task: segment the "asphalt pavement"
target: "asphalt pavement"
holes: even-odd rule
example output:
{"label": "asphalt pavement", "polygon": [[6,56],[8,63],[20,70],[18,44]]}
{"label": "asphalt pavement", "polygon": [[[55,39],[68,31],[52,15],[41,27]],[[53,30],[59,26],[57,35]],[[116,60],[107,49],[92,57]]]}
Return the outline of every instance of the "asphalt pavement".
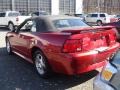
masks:
{"label": "asphalt pavement", "polygon": [[34,66],[26,61],[20,57],[15,55],[8,55],[5,48],[5,36],[8,31],[8,30],[4,28],[0,28],[0,90],[93,90],[93,81],[94,77],[99,73],[96,71],[95,70],[90,72],[79,75],[74,76],[70,76],[58,74],[53,75],[51,78],[47,79],[43,79],[39,77],[39,76],[34,69]]}

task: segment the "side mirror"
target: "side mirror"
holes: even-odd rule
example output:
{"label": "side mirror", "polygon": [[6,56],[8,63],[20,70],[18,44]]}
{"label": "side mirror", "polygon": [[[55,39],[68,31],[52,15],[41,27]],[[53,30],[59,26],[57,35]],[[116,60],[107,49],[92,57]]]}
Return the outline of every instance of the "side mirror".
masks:
{"label": "side mirror", "polygon": [[17,32],[18,30],[18,26],[16,26],[15,25],[14,30],[10,31],[13,32]]}
{"label": "side mirror", "polygon": [[18,26],[14,26],[13,30],[11,30],[11,32],[15,32],[18,28]]}
{"label": "side mirror", "polygon": [[15,26],[15,30],[19,29],[18,28],[18,26]]}
{"label": "side mirror", "polygon": [[31,29],[32,25],[32,23],[28,23],[25,25],[25,29]]}

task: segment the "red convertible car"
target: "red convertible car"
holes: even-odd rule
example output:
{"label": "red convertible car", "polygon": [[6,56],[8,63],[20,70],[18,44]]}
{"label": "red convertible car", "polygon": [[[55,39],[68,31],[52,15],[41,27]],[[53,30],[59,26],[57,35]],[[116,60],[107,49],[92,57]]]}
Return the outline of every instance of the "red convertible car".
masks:
{"label": "red convertible car", "polygon": [[114,28],[110,27],[105,27],[93,28],[89,26],[82,21],[78,18],[77,17],[63,16],[41,16],[39,17],[34,17],[26,20],[15,30],[11,32],[8,32],[6,36],[6,48],[8,53],[10,54],[14,53],[20,56],[28,61],[32,63],[34,63],[36,69],[38,73],[41,77],[47,77],[51,74],[51,70],[52,71],[69,75],[78,74],[85,72],[87,72],[93,70],[102,66],[105,64],[107,59],[116,51],[120,44],[116,42],[116,36],[114,30]]}

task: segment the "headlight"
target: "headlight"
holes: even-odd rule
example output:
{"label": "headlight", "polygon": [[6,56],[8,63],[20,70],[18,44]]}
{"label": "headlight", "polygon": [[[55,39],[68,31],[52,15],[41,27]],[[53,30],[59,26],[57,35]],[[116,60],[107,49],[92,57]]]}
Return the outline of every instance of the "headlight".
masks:
{"label": "headlight", "polygon": [[109,63],[107,65],[103,70],[101,75],[102,79],[106,81],[110,81],[110,80],[115,73],[117,72],[117,69]]}

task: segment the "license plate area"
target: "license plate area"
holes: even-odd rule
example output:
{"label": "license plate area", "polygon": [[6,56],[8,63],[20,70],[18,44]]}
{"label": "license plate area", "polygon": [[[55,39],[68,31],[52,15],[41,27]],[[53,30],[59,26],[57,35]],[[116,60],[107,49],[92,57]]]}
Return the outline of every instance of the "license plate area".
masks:
{"label": "license plate area", "polygon": [[91,43],[94,47],[95,48],[104,47],[102,46],[107,46],[107,44],[106,37],[104,36],[98,35],[91,38]]}

